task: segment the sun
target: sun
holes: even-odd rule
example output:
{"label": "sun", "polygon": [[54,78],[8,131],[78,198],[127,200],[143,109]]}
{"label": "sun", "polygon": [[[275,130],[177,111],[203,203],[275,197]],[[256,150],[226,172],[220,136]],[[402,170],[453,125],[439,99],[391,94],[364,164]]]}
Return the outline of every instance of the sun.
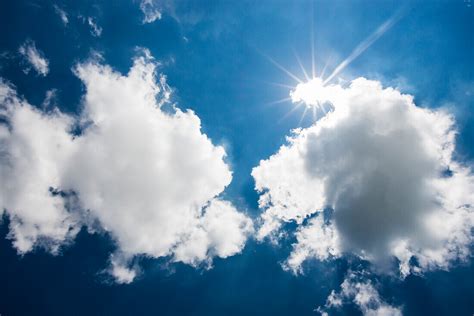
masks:
{"label": "sun", "polygon": [[269,104],[284,103],[291,101],[294,106],[283,118],[287,116],[304,105],[304,110],[299,123],[300,125],[309,109],[312,112],[313,120],[317,120],[317,113],[320,112],[324,116],[329,112],[334,103],[333,101],[337,101],[337,85],[329,83],[335,78],[350,64],[365,51],[385,33],[402,17],[404,10],[399,10],[392,16],[382,24],[371,34],[357,45],[349,55],[341,62],[337,66],[326,78],[323,78],[327,63],[320,74],[316,76],[314,37],[313,31],[314,27],[314,21],[312,21],[311,32],[311,78],[308,74],[296,51],[294,51],[296,59],[304,75],[304,80],[291,72],[272,58],[262,52],[260,52],[265,58],[291,78],[297,82],[296,86],[290,86],[283,84],[274,84],[290,88],[289,97],[285,98],[269,103]]}
{"label": "sun", "polygon": [[310,108],[315,107],[318,109],[322,108],[323,104],[330,102],[331,98],[330,92],[325,86],[322,78],[317,77],[305,82],[297,84],[295,88],[290,91],[290,97],[292,102],[295,103],[303,102],[306,106]]}

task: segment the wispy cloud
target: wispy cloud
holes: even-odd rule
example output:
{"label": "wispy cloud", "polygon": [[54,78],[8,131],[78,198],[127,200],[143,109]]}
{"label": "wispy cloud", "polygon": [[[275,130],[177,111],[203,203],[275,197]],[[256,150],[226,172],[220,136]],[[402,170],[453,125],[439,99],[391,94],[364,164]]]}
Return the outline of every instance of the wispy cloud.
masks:
{"label": "wispy cloud", "polygon": [[88,25],[91,27],[91,34],[96,37],[100,37],[102,33],[102,27],[100,27],[97,23],[94,18],[90,17],[88,17],[87,20]]}
{"label": "wispy cloud", "polygon": [[158,6],[158,2],[153,0],[142,0],[140,4],[140,8],[144,15],[142,22],[145,24],[146,23],[151,23],[162,18],[161,8]]}
{"label": "wispy cloud", "polygon": [[53,7],[55,12],[61,19],[61,20],[65,26],[69,23],[69,21],[67,13],[57,5],[54,5]]}
{"label": "wispy cloud", "polygon": [[49,71],[49,61],[45,58],[43,53],[36,48],[35,42],[31,40],[24,41],[26,42],[19,47],[19,52],[30,65],[24,69],[25,73],[28,73],[31,67],[39,74],[43,76],[47,75]]}

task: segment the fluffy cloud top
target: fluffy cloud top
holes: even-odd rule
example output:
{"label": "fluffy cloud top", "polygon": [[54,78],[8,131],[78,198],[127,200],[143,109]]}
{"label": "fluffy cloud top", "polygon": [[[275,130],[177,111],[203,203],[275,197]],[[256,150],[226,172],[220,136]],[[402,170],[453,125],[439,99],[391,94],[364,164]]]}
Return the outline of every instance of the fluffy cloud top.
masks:
{"label": "fluffy cloud top", "polygon": [[45,58],[43,53],[37,49],[35,44],[32,40],[27,40],[24,44],[19,47],[19,52],[25,59],[29,65],[24,71],[28,73],[31,67],[39,74],[43,76],[47,75],[49,71],[49,61]]}
{"label": "fluffy cloud top", "polygon": [[317,309],[323,316],[329,315],[327,311],[331,309],[339,308],[344,304],[352,303],[356,305],[365,316],[401,316],[402,314],[400,308],[394,307],[384,302],[375,288],[371,281],[364,280],[364,278],[355,273],[350,273],[341,285],[341,290],[338,292],[332,291],[328,298],[325,306]]}
{"label": "fluffy cloud top", "polygon": [[[232,175],[225,161],[225,152],[222,146],[214,146],[207,136],[200,132],[200,119],[191,111],[182,111],[176,108],[171,112],[162,110],[162,105],[168,101],[170,91],[162,75],[156,83],[155,64],[149,57],[138,57],[128,75],[121,75],[110,68],[93,61],[78,65],[75,72],[84,83],[87,90],[80,119],[76,120],[57,111],[43,113],[18,98],[12,89],[2,83],[2,103],[8,124],[1,125],[0,148],[0,167],[2,178],[7,180],[1,191],[1,206],[11,218],[11,236],[18,251],[24,253],[39,243],[53,250],[63,243],[71,240],[81,226],[96,222],[116,240],[118,248],[117,253],[111,260],[111,271],[119,282],[131,282],[137,273],[128,267],[128,260],[139,254],[155,258],[164,257],[194,265],[203,263],[210,265],[214,256],[225,258],[241,251],[252,228],[251,220],[239,211],[229,202],[217,197],[231,181]],[[72,136],[70,132],[75,124],[83,125],[81,135]]]}
{"label": "fluffy cloud top", "polygon": [[[261,217],[262,224],[258,232],[258,239],[275,236],[283,222],[295,221],[299,225],[296,235],[297,242],[285,266],[294,271],[300,271],[302,262],[310,258],[325,260],[348,252],[371,261],[379,268],[386,269],[396,256],[402,275],[434,268],[448,268],[453,259],[467,259],[472,241],[471,230],[474,224],[474,179],[470,169],[453,160],[455,131],[452,118],[448,113],[417,107],[410,96],[391,88],[384,89],[379,82],[358,78],[346,87],[331,85],[323,87],[324,96],[317,101],[331,104],[333,110],[309,128],[296,130],[280,150],[253,170],[252,174],[256,182],[256,189],[262,193],[258,204],[265,210]],[[333,210],[332,216],[323,220],[323,211],[326,207]]]}
{"label": "fluffy cloud top", "polygon": [[47,114],[41,112],[24,101],[20,100],[12,89],[0,80],[0,117],[7,118],[8,124],[0,124],[0,175],[1,179],[0,202],[1,211],[6,210],[10,217],[10,231],[9,235],[19,253],[29,252],[35,244],[39,244],[49,249],[53,252],[57,251],[59,246],[74,237],[78,230],[77,221],[74,214],[69,214],[65,207],[66,202],[57,194],[53,194],[53,189],[60,187],[61,179],[73,148],[72,138],[68,133],[72,122],[71,118],[56,111]]}

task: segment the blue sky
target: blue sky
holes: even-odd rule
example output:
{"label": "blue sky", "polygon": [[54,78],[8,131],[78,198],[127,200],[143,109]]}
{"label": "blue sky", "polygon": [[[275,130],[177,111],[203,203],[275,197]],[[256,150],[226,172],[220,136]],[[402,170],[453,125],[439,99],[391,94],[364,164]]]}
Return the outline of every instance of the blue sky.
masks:
{"label": "blue sky", "polygon": [[[170,315],[319,315],[318,307],[332,315],[356,315],[391,306],[405,315],[472,315],[474,311],[474,268],[472,258],[472,226],[467,226],[462,246],[469,254],[450,258],[448,267],[438,263],[424,269],[421,256],[414,255],[409,263],[421,268],[402,278],[378,268],[375,260],[361,258],[359,251],[344,240],[343,255],[332,255],[330,261],[311,257],[302,264],[303,274],[283,269],[297,242],[296,232],[308,227],[313,219],[323,215],[309,214],[301,224],[296,217],[285,222],[273,239],[256,237],[266,208],[257,203],[265,191],[277,196],[269,179],[251,175],[254,169],[288,143],[286,138],[295,127],[310,131],[316,119],[305,112],[305,105],[296,109],[292,101],[274,103],[288,96],[298,83],[271,62],[270,58],[299,78],[304,78],[296,53],[307,71],[311,72],[313,38],[316,75],[326,66],[326,77],[365,39],[390,18],[398,14],[399,18],[393,26],[336,76],[335,81],[346,91],[351,80],[363,77],[412,96],[418,108],[452,114],[457,133],[451,165],[459,165],[455,172],[468,175],[454,184],[470,199],[474,193],[469,177],[474,155],[474,120],[472,113],[474,87],[473,44],[474,14],[472,1],[167,1],[4,1],[0,3],[0,21],[3,31],[0,40],[0,76],[20,98],[49,115],[54,107],[74,119],[84,115],[93,125],[100,120],[93,114],[94,96],[88,92],[104,77],[94,77],[96,69],[88,70],[87,65],[108,65],[125,77],[145,48],[157,64],[156,73],[165,75],[167,85],[173,90],[167,106],[192,110],[201,121],[201,129],[190,132],[207,135],[212,144],[198,143],[220,157],[204,162],[205,171],[187,169],[187,164],[175,166],[167,183],[175,182],[193,195],[194,191],[186,187],[187,180],[202,177],[215,173],[225,164],[232,172],[230,182],[225,173],[214,176],[219,186],[200,207],[208,211],[215,198],[232,204],[232,211],[242,215],[239,236],[245,239],[232,254],[210,247],[205,260],[199,263],[174,249],[166,255],[157,255],[158,251],[126,251],[129,233],[103,212],[92,218],[98,223],[80,222],[77,235],[62,239],[56,252],[49,246],[47,234],[40,235],[24,254],[15,245],[11,230],[14,213],[21,224],[27,222],[5,202],[0,242],[0,315],[124,314]],[[111,166],[96,164],[83,145],[85,156],[79,156],[71,166],[82,166],[80,157],[93,162],[64,173],[80,198],[95,184],[94,176],[79,180],[75,173],[100,172]],[[368,285],[378,294],[367,306],[356,302],[352,292],[344,294],[341,285],[346,279],[349,286]],[[114,258],[129,271],[137,271],[137,277],[128,284],[118,284],[109,274]],[[20,47],[33,47],[49,62],[45,76],[22,54]],[[24,173],[6,171],[6,159],[2,162],[2,189],[5,201],[16,192],[5,189]],[[179,136],[162,141],[191,160],[201,152],[187,152],[187,139],[177,142]],[[151,23],[144,23],[143,2],[162,16]],[[325,306],[333,289],[343,302],[340,306]],[[336,215],[334,220],[343,239],[350,235],[341,228],[345,222]],[[78,138],[87,134],[88,126],[77,123],[75,133]],[[184,126],[188,118],[183,118],[170,128],[171,135]],[[104,197],[117,178],[104,178]],[[93,202],[84,199],[78,208],[93,210]],[[219,144],[228,155],[224,159],[213,151]],[[465,223],[472,223],[473,210],[468,204]],[[334,131],[334,142],[346,144],[344,136]],[[254,231],[242,229],[243,221],[253,221]],[[400,160],[415,161],[412,153],[402,153]],[[11,124],[12,117],[2,114],[0,123]],[[268,169],[268,173],[283,180],[279,173],[281,169]],[[422,136],[424,121],[412,128]],[[420,234],[416,228],[411,241],[416,245]],[[256,180],[263,184],[264,192],[255,191]],[[48,91],[54,91],[50,103],[44,103]],[[290,180],[288,192],[299,191]],[[115,141],[104,137],[103,148]],[[370,88],[367,95],[378,95],[379,90]],[[131,143],[146,143],[148,139],[138,138]],[[122,196],[135,196],[135,192],[123,191]],[[67,24],[61,19],[60,10],[67,15]],[[5,147],[0,158],[12,153]],[[132,161],[134,165],[147,164],[139,159]],[[81,78],[77,66],[86,72]],[[35,206],[32,212],[43,212]],[[383,239],[385,235],[368,236]],[[163,160],[172,164],[176,159]],[[208,258],[213,268],[207,268]],[[312,193],[307,200],[314,202]]]}

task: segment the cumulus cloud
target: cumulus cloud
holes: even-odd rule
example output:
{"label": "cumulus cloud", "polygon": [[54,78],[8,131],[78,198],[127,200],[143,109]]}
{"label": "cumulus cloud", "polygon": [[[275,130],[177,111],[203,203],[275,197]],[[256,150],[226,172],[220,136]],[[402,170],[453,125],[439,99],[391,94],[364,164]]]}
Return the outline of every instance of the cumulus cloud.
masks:
{"label": "cumulus cloud", "polygon": [[161,9],[158,5],[157,1],[151,0],[142,0],[140,3],[140,8],[144,16],[143,17],[142,23],[152,23],[157,20],[161,19],[162,16]]}
{"label": "cumulus cloud", "polygon": [[[333,110],[309,128],[296,130],[276,154],[261,162],[252,172],[260,195],[259,206],[264,209],[257,237],[261,239],[277,235],[282,223],[294,221],[299,225],[296,234],[297,241],[285,267],[296,272],[300,271],[302,262],[311,258],[326,260],[349,252],[372,262],[378,268],[388,272],[394,258],[398,259],[401,275],[437,268],[447,269],[454,260],[467,259],[472,241],[471,230],[474,224],[474,179],[470,169],[453,159],[455,132],[453,118],[446,112],[421,108],[415,105],[412,96],[403,94],[392,88],[383,88],[379,82],[358,78],[347,86],[333,85],[317,88],[323,91],[315,97],[316,104],[323,103],[331,106]],[[322,220],[325,207],[333,210],[329,219]]]}
{"label": "cumulus cloud", "polygon": [[0,80],[0,117],[5,118],[9,124],[0,124],[0,173],[1,177],[0,208],[5,209],[10,218],[10,229],[9,236],[19,253],[25,253],[31,250],[35,244],[40,245],[55,253],[60,245],[71,240],[76,234],[78,230],[77,221],[74,214],[70,214],[66,209],[64,200],[52,191],[60,186],[61,176],[65,170],[65,163],[69,158],[73,145],[71,136],[67,132],[71,125],[71,118],[56,111],[43,113],[17,97],[15,91],[4,82]]}
{"label": "cumulus cloud", "polygon": [[49,71],[49,61],[45,58],[43,53],[36,48],[35,42],[31,40],[27,40],[24,44],[19,47],[19,52],[24,58],[29,65],[24,70],[25,73],[28,73],[32,67],[37,73],[43,76],[47,75]]}
{"label": "cumulus cloud", "polygon": [[329,315],[327,310],[340,308],[345,304],[353,303],[359,308],[363,315],[368,316],[401,316],[402,314],[400,307],[393,307],[382,300],[378,292],[370,280],[364,280],[364,277],[356,273],[351,272],[343,282],[341,286],[340,292],[332,291],[328,298],[324,307],[320,307],[316,310],[325,316]]}
{"label": "cumulus cloud", "polygon": [[[173,111],[163,110],[162,106],[169,102],[170,90],[163,75],[156,80],[156,64],[149,55],[136,58],[133,66],[126,76],[118,73],[108,66],[92,61],[77,65],[75,72],[86,87],[81,116],[76,120],[57,111],[43,113],[16,97],[12,89],[2,83],[3,98],[1,103],[6,109],[5,114],[8,124],[2,127],[0,165],[3,179],[8,179],[2,191],[1,206],[12,219],[11,236],[19,252],[26,252],[43,240],[51,240],[56,247],[73,238],[79,228],[94,221],[116,241],[117,253],[111,260],[110,271],[120,283],[131,283],[138,271],[129,265],[134,256],[143,255],[154,258],[165,257],[195,266],[203,264],[209,268],[215,256],[224,258],[240,252],[253,228],[251,220],[229,202],[218,197],[233,178],[226,161],[224,147],[213,145],[211,141],[200,129],[200,120],[191,110],[183,111],[173,106]],[[78,124],[83,127],[80,134],[73,136],[70,131]]]}

